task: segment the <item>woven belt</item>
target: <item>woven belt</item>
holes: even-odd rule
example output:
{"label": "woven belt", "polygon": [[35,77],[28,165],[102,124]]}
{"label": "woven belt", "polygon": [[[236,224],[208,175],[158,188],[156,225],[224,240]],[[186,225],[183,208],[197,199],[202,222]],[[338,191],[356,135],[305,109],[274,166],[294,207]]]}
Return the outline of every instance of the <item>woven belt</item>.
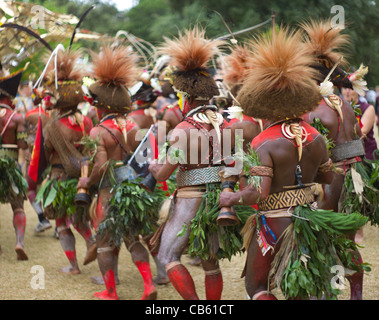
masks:
{"label": "woven belt", "polygon": [[220,171],[225,168],[222,166],[213,166],[215,167],[210,167],[195,169],[184,171],[178,171],[176,176],[177,182],[178,187],[182,187],[196,185],[201,185],[209,183],[214,183],[221,182],[221,179],[219,175]]}
{"label": "woven belt", "polygon": [[310,186],[305,188],[293,189],[291,190],[270,194],[266,199],[258,203],[258,209],[266,211],[271,210],[276,210],[276,209],[292,207],[311,203],[315,201],[315,197],[314,192]]}
{"label": "woven belt", "polygon": [[0,144],[0,158],[3,158],[8,157],[12,159],[17,161],[18,159],[18,146],[13,144]]}
{"label": "woven belt", "polygon": [[363,144],[361,140],[357,139],[338,145],[332,149],[331,150],[331,159],[335,162],[341,161],[347,159],[364,156],[365,152]]}
{"label": "woven belt", "polygon": [[114,184],[120,184],[125,181],[128,180],[133,180],[136,176],[135,171],[128,165],[123,165],[123,166],[113,169],[113,175],[111,178],[110,175],[109,169],[105,175],[100,185],[100,189],[104,189],[110,187]]}

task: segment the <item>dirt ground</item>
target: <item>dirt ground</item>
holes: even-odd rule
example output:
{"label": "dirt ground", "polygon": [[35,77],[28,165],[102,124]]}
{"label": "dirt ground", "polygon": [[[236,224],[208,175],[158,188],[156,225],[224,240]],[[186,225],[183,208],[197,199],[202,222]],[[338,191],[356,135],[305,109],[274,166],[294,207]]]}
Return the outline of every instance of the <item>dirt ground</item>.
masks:
{"label": "dirt ground", "polygon": [[[92,284],[90,277],[100,275],[96,260],[87,266],[82,265],[86,250],[83,238],[73,229],[76,239],[77,256],[80,264],[81,274],[77,275],[69,275],[63,274],[58,271],[61,267],[69,265],[58,240],[53,237],[54,228],[37,235],[33,233],[38,221],[37,216],[29,203],[25,202],[26,221],[25,250],[29,257],[29,261],[16,261],[15,244],[15,234],[12,222],[12,213],[9,205],[0,205],[0,243],[2,250],[0,257],[0,300],[97,300],[93,296],[94,292],[103,290],[105,286]],[[371,264],[372,271],[364,276],[364,300],[379,300],[379,229],[368,225],[364,229],[364,241],[361,251],[364,261]],[[142,297],[143,289],[142,277],[132,262],[130,255],[123,245],[119,259],[119,272],[120,284],[116,287],[120,300],[138,300]],[[245,255],[233,257],[231,262],[227,260],[220,262],[224,280],[223,300],[246,300],[247,298],[243,280],[240,275],[244,265]],[[205,300],[204,283],[204,275],[201,267],[192,266],[187,263],[191,260],[185,255],[182,260],[192,274],[200,298]],[[171,284],[158,286],[158,300],[182,300]],[[343,290],[340,300],[349,300],[349,287]],[[156,276],[155,266],[151,258],[153,276]],[[279,299],[283,299],[280,292],[275,292]],[[44,282],[35,280],[43,278]],[[39,277],[43,271],[44,277]],[[55,221],[51,222],[55,227]]]}

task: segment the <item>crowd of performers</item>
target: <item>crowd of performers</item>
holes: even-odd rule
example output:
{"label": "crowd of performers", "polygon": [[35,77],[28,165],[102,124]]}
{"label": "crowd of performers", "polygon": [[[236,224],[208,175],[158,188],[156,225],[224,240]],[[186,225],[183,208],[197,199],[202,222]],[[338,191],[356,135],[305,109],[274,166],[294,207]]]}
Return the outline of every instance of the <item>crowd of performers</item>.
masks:
{"label": "crowd of performers", "polygon": [[[40,218],[35,233],[56,226],[56,232],[69,265],[60,271],[73,275],[80,273],[75,247],[74,227],[85,240],[87,252],[83,265],[97,260],[102,277],[92,279],[106,288],[94,295],[101,299],[117,299],[119,246],[124,242],[145,283],[141,299],[157,299],[160,284],[171,283],[183,299],[198,299],[194,281],[180,258],[184,253],[198,260],[204,270],[206,299],[222,300],[223,280],[219,262],[245,251],[246,263],[241,268],[248,296],[255,300],[274,300],[273,289],[279,287],[286,299],[336,299],[341,292],[333,283],[332,266],[343,266],[351,287],[351,299],[363,299],[363,275],[368,269],[360,255],[354,236],[367,222],[375,226],[379,221],[378,203],[379,173],[375,141],[364,112],[372,106],[360,100],[367,89],[363,77],[369,70],[363,66],[349,74],[343,69],[349,68],[341,50],[350,40],[327,21],[311,21],[302,24],[294,31],[284,27],[241,44],[206,38],[204,29],[196,27],[181,32],[173,39],[165,38],[159,49],[160,57],[151,70],[141,70],[138,56],[127,46],[102,46],[98,52],[91,52],[91,72],[78,68],[82,52],[59,46],[46,61],[46,67],[34,88],[34,108],[23,115],[15,110],[14,100],[23,70],[12,74],[2,69],[0,118],[1,140],[1,203],[10,203],[14,216],[17,260],[28,260],[23,241],[25,230],[24,201],[29,201]],[[138,164],[141,143],[148,140],[157,142],[151,162]],[[17,163],[20,150],[25,150],[26,168],[21,172]],[[153,280],[149,256],[155,260],[157,275]],[[210,61],[218,60],[218,69],[209,69]],[[85,112],[80,108],[84,103],[88,107]]]}

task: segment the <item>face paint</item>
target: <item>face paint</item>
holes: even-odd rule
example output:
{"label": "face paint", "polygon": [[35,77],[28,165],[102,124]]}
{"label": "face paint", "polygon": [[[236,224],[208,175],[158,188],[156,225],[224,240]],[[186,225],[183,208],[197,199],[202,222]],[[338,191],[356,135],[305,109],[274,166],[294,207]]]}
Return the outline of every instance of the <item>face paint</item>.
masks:
{"label": "face paint", "polygon": [[179,99],[178,102],[179,107],[181,111],[183,111],[184,103],[185,102],[185,98],[182,93],[178,92],[177,91],[177,95]]}

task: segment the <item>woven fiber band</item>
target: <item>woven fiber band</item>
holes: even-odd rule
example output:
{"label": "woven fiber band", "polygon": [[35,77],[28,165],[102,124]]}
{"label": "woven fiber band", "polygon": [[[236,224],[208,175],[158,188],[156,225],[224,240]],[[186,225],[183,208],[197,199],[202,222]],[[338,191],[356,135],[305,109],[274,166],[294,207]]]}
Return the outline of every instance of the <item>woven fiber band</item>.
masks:
{"label": "woven fiber band", "polygon": [[332,153],[331,159],[335,162],[341,161],[347,159],[363,156],[365,155],[365,152],[363,144],[361,140],[357,138],[357,140],[350,141],[337,146],[332,149],[331,150],[331,155]]}
{"label": "woven fiber band", "polygon": [[222,166],[213,166],[215,167],[210,167],[195,169],[184,171],[178,171],[176,176],[177,182],[178,187],[182,187],[196,185],[201,185],[209,183],[214,183],[221,182],[221,179],[219,175],[220,171],[225,168]]}
{"label": "woven fiber band", "polygon": [[3,158],[8,157],[14,160],[18,160],[18,147],[17,145],[9,144],[0,144],[0,158]]}
{"label": "woven fiber band", "polygon": [[315,200],[314,192],[311,187],[305,187],[307,188],[294,189],[282,192],[275,193],[271,194],[264,200],[258,203],[258,209],[266,211],[270,210],[274,210],[282,208],[294,207],[295,206],[308,204],[314,202]]}
{"label": "woven fiber band", "polygon": [[250,168],[250,175],[253,176],[267,176],[272,178],[274,174],[273,173],[273,168],[265,166],[255,166]]}

